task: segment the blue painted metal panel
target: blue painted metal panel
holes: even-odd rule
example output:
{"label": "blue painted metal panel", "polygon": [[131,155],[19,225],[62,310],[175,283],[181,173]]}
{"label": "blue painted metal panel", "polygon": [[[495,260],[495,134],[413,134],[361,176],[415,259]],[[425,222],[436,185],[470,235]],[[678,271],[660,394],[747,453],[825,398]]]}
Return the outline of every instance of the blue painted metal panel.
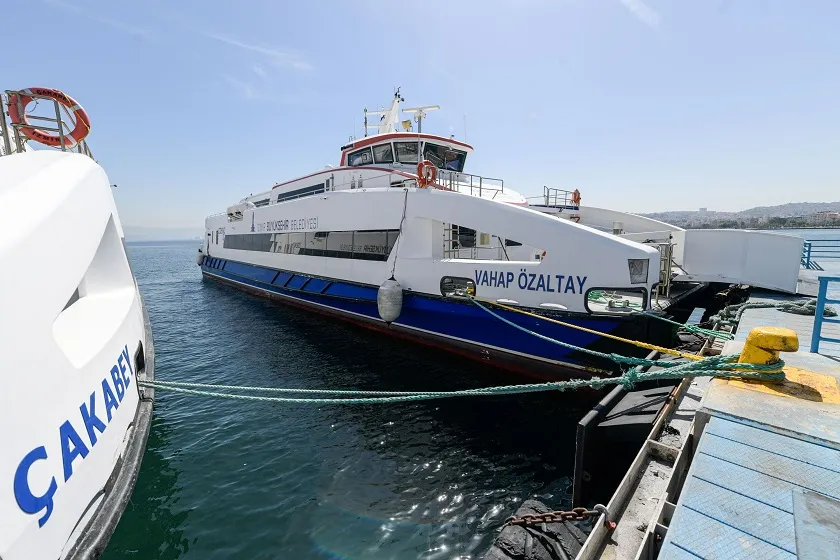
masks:
{"label": "blue painted metal panel", "polygon": [[712,417],[703,433],[660,554],[660,558],[684,558],[684,551],[702,558],[795,558],[797,553],[793,493],[804,488],[832,497],[840,496],[840,452],[827,447],[722,418]]}
{"label": "blue painted metal panel", "polygon": [[[469,342],[485,344],[531,356],[578,363],[576,359],[570,357],[571,350],[523,332],[501,322],[476,306],[464,301],[407,293],[404,298],[404,306],[398,324],[460,339]],[[212,274],[269,292],[284,294],[306,301],[372,318],[379,319],[376,303],[377,288],[344,283],[339,281],[313,278],[300,274],[293,274],[228,260],[226,270],[212,270]],[[509,320],[545,335],[578,346],[585,347],[601,338],[597,335],[583,332],[512,312],[496,311]],[[564,317],[565,321],[585,326],[601,332],[611,332],[619,323],[610,317],[591,318],[586,317]],[[329,282],[334,282],[322,294],[320,290]]]}
{"label": "blue painted metal panel", "polygon": [[285,272],[280,272],[277,276],[272,283],[278,286],[284,286],[289,280],[293,275],[289,273]]}
{"label": "blue painted metal panel", "polygon": [[[813,466],[840,473],[840,451],[793,438],[781,436],[776,432],[745,425],[741,423],[729,421],[716,421],[708,425],[704,433],[735,442],[741,442],[755,448]],[[798,476],[800,469],[795,469],[789,476]]]}
{"label": "blue painted metal panel", "polygon": [[[760,540],[750,538],[738,530],[687,508],[680,508],[675,514],[659,555],[659,560],[672,560],[678,558],[685,558],[685,553],[707,560],[739,560],[744,559],[767,560],[788,560],[797,558],[794,554]],[[684,526],[685,530],[681,531],[679,539],[673,539],[672,534],[676,522]]]}
{"label": "blue painted metal panel", "polygon": [[828,337],[823,337],[821,334],[823,321],[834,323],[838,320],[824,319],[824,310],[826,303],[838,303],[839,300],[827,299],[827,291],[829,283],[834,282],[840,283],[840,276],[835,277],[821,276],[819,279],[819,288],[813,329],[811,339],[810,352],[818,354],[821,341],[834,342],[840,342],[840,340]]}
{"label": "blue painted metal panel", "polygon": [[293,289],[300,289],[309,279],[309,277],[301,275],[296,275],[286,284],[286,288]]}
{"label": "blue painted metal panel", "polygon": [[822,560],[827,558],[834,559],[840,558],[840,502],[814,492],[797,489],[793,494],[797,557],[801,560]]}
{"label": "blue painted metal panel", "polygon": [[335,282],[326,290],[325,294],[338,297],[367,300],[375,302],[377,297],[377,288],[342,283],[340,282]]}
{"label": "blue painted metal panel", "polygon": [[324,288],[330,284],[330,281],[318,278],[313,278],[305,285],[304,290],[308,292],[321,293],[324,289]]}

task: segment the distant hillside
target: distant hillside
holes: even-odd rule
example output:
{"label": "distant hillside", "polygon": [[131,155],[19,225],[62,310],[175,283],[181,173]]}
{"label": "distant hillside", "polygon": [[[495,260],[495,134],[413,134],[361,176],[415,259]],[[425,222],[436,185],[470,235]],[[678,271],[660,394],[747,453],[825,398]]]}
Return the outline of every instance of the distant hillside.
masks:
{"label": "distant hillside", "polygon": [[202,239],[204,231],[200,228],[160,228],[133,226],[124,226],[123,229],[125,234],[126,240],[130,242],[139,241],[161,241]]}
{"label": "distant hillside", "polygon": [[840,201],[836,202],[813,202],[791,203],[776,206],[756,207],[737,212],[721,212],[710,209],[705,211],[698,210],[684,211],[671,211],[652,213],[644,215],[655,219],[671,223],[683,223],[707,220],[763,218],[808,216],[821,212],[840,212]]}
{"label": "distant hillside", "polygon": [[816,203],[804,202],[802,203],[789,203],[777,206],[757,207],[739,212],[735,215],[747,217],[781,217],[804,216],[820,212],[835,212],[840,211],[840,202],[832,202]]}

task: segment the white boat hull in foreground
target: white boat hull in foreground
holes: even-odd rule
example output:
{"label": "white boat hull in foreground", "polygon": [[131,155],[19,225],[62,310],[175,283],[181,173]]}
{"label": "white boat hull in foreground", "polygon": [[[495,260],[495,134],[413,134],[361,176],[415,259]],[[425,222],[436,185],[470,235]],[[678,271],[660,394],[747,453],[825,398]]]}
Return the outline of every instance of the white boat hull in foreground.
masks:
{"label": "white boat hull in foreground", "polygon": [[150,328],[124,248],[122,229],[106,173],[91,157],[69,151],[29,150],[0,157],[0,207],[7,209],[5,234],[0,239],[0,258],[4,272],[0,277],[0,371],[3,386],[0,397],[0,503],[0,559],[25,560],[97,557],[104,549],[132,492],[146,444],[151,418],[152,394],[137,382],[153,378],[154,355]]}

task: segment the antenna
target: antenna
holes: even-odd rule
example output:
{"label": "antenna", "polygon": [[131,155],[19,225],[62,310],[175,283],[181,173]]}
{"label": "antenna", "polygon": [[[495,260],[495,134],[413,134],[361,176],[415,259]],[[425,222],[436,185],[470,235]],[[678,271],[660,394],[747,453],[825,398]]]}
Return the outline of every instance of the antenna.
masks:
{"label": "antenna", "polygon": [[368,111],[366,107],[364,109],[364,136],[367,137],[368,121],[367,117]]}
{"label": "antenna", "polygon": [[422,121],[426,116],[427,111],[437,110],[441,109],[439,105],[431,105],[427,106],[408,108],[402,110],[406,113],[415,113],[415,119],[418,124],[418,133],[422,133]]}

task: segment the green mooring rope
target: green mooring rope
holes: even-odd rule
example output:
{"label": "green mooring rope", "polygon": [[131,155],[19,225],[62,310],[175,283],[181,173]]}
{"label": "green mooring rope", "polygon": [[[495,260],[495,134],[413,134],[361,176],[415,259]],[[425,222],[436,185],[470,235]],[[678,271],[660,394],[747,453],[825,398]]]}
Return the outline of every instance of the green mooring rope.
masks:
{"label": "green mooring rope", "polygon": [[[631,302],[628,306],[635,313],[663,321],[676,326],[688,332],[694,333],[699,335],[733,341],[734,337],[731,333],[702,328],[695,325],[690,325],[671,320],[665,317],[651,313],[642,310],[641,305]],[[612,300],[624,300],[621,296],[614,295],[600,290],[593,290],[589,292],[588,301],[607,304]]]}
{"label": "green mooring rope", "polygon": [[[534,384],[491,387],[445,392],[404,392],[298,389],[234,386],[176,382],[138,381],[141,386],[193,395],[248,401],[307,404],[380,404],[402,402],[413,402],[456,397],[494,396],[551,391],[563,391],[584,388],[600,389],[608,385],[623,385],[630,390],[636,383],[652,380],[679,379],[690,377],[712,376],[727,378],[744,378],[777,381],[784,379],[784,374],[780,371],[784,364],[780,361],[769,365],[747,364],[736,364],[739,354],[711,357],[695,362],[662,362],[669,365],[661,370],[643,372],[637,367],[626,371],[623,375],[612,378],[592,378]],[[278,393],[341,394],[346,398],[297,398],[236,394],[205,390],[211,388],[221,390]],[[350,395],[366,395],[359,398]],[[641,363],[647,360],[638,359]]]}
{"label": "green mooring rope", "polygon": [[689,332],[709,337],[719,338],[725,340],[734,340],[734,335],[730,333],[722,331],[716,331],[711,329],[707,329],[694,325],[690,325],[677,322],[662,316],[646,312],[637,312],[640,314],[666,322],[675,325],[688,332]]}
{"label": "green mooring rope", "polygon": [[[740,321],[743,314],[747,309],[770,308],[774,308],[784,312],[802,315],[816,315],[816,300],[802,300],[794,302],[751,302],[735,305],[726,306],[717,314],[710,317],[710,321],[725,324],[736,324]],[[826,305],[824,308],[824,317],[837,317],[837,313],[833,307]]]}
{"label": "green mooring rope", "polygon": [[[472,302],[491,315],[509,325],[539,338],[573,350],[579,351],[624,365],[634,366],[618,377],[581,379],[535,384],[490,387],[457,391],[443,392],[358,391],[352,390],[274,388],[163,381],[137,381],[141,386],[187,394],[248,401],[307,404],[377,404],[401,402],[413,402],[444,398],[478,396],[493,396],[551,391],[563,391],[584,388],[600,389],[608,385],[622,385],[630,389],[638,382],[652,380],[679,379],[687,377],[712,376],[728,378],[733,377],[777,381],[785,379],[781,368],[785,365],[781,360],[771,364],[736,364],[739,354],[708,357],[700,361],[682,362],[663,360],[652,360],[599,352],[553,339],[525,328],[503,317],[471,298]],[[240,394],[212,391],[207,389],[248,392],[341,395],[345,398],[296,398]],[[642,372],[641,367],[659,366],[659,370]]]}

